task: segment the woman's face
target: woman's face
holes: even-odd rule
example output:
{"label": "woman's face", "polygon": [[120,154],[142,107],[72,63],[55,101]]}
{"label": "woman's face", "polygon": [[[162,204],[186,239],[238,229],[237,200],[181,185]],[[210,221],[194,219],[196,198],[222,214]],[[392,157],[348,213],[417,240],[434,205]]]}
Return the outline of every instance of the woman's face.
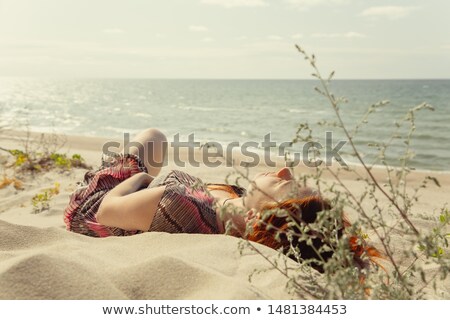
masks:
{"label": "woman's face", "polygon": [[296,183],[290,169],[286,167],[276,172],[268,172],[257,174],[247,190],[247,194],[244,199],[244,204],[247,209],[252,209],[257,212],[268,202],[276,202],[285,200],[293,196],[297,197],[297,188]]}

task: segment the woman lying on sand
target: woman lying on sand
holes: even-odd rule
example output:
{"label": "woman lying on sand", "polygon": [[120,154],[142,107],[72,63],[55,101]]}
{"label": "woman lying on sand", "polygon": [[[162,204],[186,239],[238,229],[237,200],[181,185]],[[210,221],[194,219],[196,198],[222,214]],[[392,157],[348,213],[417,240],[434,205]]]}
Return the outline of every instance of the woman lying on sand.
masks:
{"label": "woman lying on sand", "polygon": [[[122,236],[154,231],[172,233],[229,234],[263,244],[272,248],[281,250],[292,257],[291,245],[296,246],[302,259],[313,259],[326,261],[333,255],[332,251],[322,252],[319,257],[318,250],[325,244],[320,238],[314,238],[311,246],[295,238],[289,242],[286,236],[276,237],[277,230],[289,230],[294,219],[297,224],[307,224],[315,221],[318,213],[330,209],[329,203],[309,188],[298,188],[296,183],[288,167],[275,172],[269,172],[258,174],[246,190],[238,186],[219,184],[205,184],[199,179],[181,171],[174,170],[165,175],[159,175],[164,158],[164,145],[168,141],[163,133],[155,129],[148,129],[139,134],[131,143],[130,154],[113,156],[96,171],[87,172],[83,185],[72,194],[69,204],[65,211],[64,220],[68,230],[93,237]],[[363,253],[374,255],[372,249],[359,245],[354,239],[350,246],[355,254],[355,261],[358,266],[365,266],[361,259]],[[284,209],[288,213],[284,216],[274,214],[268,215],[263,213],[276,208]],[[150,166],[148,160],[143,163],[142,155],[156,165]],[[335,233],[341,237],[344,226]],[[321,264],[316,264],[315,268],[322,272]],[[270,224],[276,228],[265,228]]]}

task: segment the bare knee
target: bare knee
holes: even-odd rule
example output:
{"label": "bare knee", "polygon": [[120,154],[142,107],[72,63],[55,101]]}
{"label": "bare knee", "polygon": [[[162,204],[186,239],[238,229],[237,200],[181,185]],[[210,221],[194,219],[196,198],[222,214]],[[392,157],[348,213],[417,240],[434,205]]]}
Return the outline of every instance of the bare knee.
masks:
{"label": "bare knee", "polygon": [[137,154],[137,151],[142,152],[145,150],[143,149],[158,147],[167,141],[165,134],[159,130],[154,128],[149,128],[142,131],[138,134],[130,141],[124,146],[124,149],[128,149],[131,153]]}
{"label": "bare knee", "polygon": [[126,147],[129,151],[129,152],[137,155],[143,160],[146,167],[150,175],[155,176],[159,173],[164,163],[166,155],[167,149],[167,138],[164,133],[159,130],[155,128],[150,128],[140,132]]}
{"label": "bare knee", "polygon": [[147,128],[139,133],[137,136],[137,137],[141,137],[147,140],[154,140],[167,141],[167,139],[164,133],[158,129],[154,128]]}

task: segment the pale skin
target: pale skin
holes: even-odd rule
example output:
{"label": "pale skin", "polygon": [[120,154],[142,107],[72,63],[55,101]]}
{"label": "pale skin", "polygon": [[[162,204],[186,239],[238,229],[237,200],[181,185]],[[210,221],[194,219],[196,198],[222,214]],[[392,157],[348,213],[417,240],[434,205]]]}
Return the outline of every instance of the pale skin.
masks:
{"label": "pale skin", "polygon": [[[165,148],[167,141],[166,136],[160,131],[156,129],[148,129],[136,136],[130,143],[129,153],[139,155],[144,162],[149,173],[139,173],[122,182],[108,193],[103,200],[96,215],[97,222],[106,226],[116,227],[126,230],[135,230],[148,231],[155,216],[158,204],[165,190],[165,186],[146,189],[152,180],[158,175],[164,162]],[[248,222],[257,218],[260,210],[267,202],[280,201],[286,199],[295,186],[295,181],[289,169],[284,168],[275,172],[266,172],[257,174],[249,186],[245,197],[230,199],[228,193],[220,190],[209,191],[215,198],[219,211],[224,202],[241,210],[233,210],[233,212],[241,212],[241,214],[226,214],[221,216],[217,214],[219,232],[225,232],[224,225],[227,221],[231,220],[239,233],[243,233]]]}

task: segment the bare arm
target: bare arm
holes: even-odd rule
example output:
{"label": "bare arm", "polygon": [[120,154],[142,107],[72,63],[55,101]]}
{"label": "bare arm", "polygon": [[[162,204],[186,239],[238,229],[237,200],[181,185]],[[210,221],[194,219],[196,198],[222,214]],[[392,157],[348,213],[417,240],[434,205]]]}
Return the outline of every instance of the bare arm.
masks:
{"label": "bare arm", "polygon": [[[222,233],[228,232],[228,234],[238,237],[243,237],[246,231],[247,221],[246,223],[246,218],[249,214],[248,210],[244,209],[243,205],[242,198],[236,198],[230,200],[224,204],[222,204],[222,208],[220,208],[220,212],[216,215],[219,232]],[[232,228],[228,230],[225,229],[230,222]]]}
{"label": "bare arm", "polygon": [[165,186],[148,189],[138,190],[147,187],[153,178],[149,175],[145,173],[139,173],[121,183],[108,193],[103,200],[96,215],[97,221],[106,226],[115,227],[127,230],[136,230],[147,231],[150,227],[157,209],[158,204],[164,192]]}
{"label": "bare arm", "polygon": [[128,194],[133,193],[137,191],[142,188],[146,188],[150,184],[153,179],[153,177],[146,173],[142,172],[138,173],[124,181],[111,190],[105,198],[112,197],[117,197],[124,196]]}

